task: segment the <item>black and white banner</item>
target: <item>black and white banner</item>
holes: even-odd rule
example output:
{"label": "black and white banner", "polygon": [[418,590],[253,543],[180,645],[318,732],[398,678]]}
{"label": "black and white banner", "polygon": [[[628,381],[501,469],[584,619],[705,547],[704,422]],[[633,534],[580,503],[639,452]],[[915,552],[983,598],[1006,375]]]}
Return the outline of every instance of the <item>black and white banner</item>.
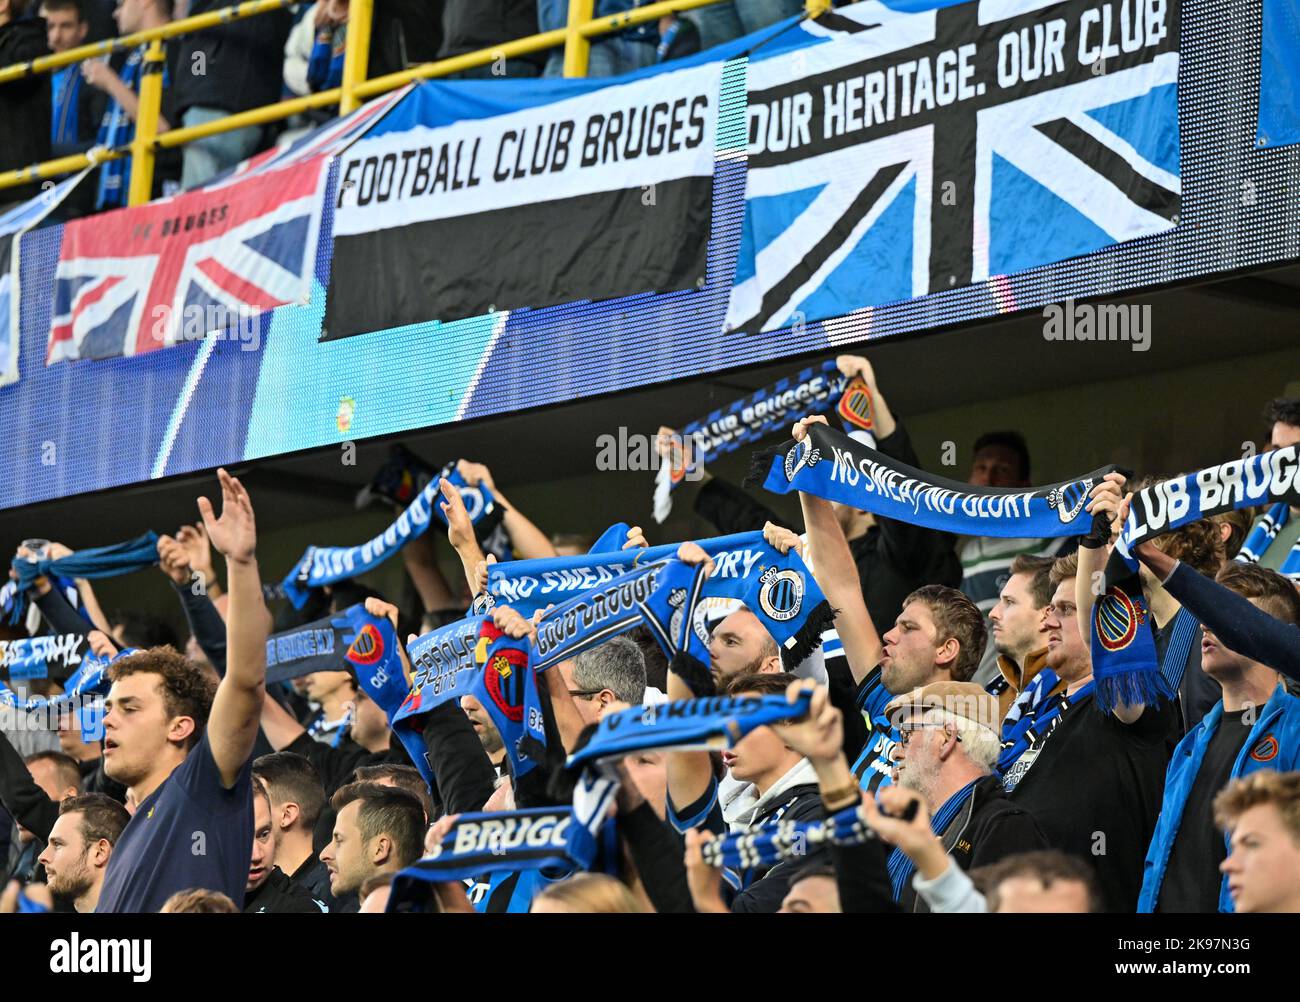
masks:
{"label": "black and white banner", "polygon": [[623,83],[586,80],[511,80],[422,84],[340,161],[332,264],[323,338],[329,339],[431,320],[448,322],[504,310],[695,288],[703,282],[710,225],[715,144],[722,62],[642,73]]}

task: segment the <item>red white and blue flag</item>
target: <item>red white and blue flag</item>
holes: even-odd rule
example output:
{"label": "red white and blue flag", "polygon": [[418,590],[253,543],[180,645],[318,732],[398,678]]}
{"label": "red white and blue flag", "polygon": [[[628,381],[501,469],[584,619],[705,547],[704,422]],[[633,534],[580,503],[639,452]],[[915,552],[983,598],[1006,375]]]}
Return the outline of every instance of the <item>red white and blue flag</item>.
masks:
{"label": "red white and blue flag", "polygon": [[321,127],[290,146],[261,153],[204,186],[163,200],[71,222],[65,227],[55,279],[47,362],[137,355],[210,335],[241,336],[265,312],[286,304],[307,304],[311,294],[324,201],[331,160],[406,95],[403,89],[369,104],[349,116]]}

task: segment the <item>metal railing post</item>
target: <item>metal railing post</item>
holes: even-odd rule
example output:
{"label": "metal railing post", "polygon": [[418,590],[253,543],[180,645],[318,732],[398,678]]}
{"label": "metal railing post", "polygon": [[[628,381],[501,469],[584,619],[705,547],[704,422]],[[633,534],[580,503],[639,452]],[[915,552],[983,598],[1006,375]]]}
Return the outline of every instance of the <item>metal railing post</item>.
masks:
{"label": "metal railing post", "polygon": [[355,88],[366,79],[367,73],[374,0],[349,0],[346,44],[341,84],[342,96],[339,109],[341,115],[347,115],[359,107],[362,101],[355,93]]}
{"label": "metal railing post", "polygon": [[587,75],[590,51],[590,40],[581,33],[581,26],[592,19],[594,0],[569,0],[569,8],[564,49],[563,76],[568,77],[583,77]]}
{"label": "metal railing post", "polygon": [[152,193],[155,159],[153,143],[158,131],[164,68],[164,40],[154,39],[147,48],[141,70],[138,103],[134,134],[131,146],[128,204],[132,206],[142,205],[150,201]]}

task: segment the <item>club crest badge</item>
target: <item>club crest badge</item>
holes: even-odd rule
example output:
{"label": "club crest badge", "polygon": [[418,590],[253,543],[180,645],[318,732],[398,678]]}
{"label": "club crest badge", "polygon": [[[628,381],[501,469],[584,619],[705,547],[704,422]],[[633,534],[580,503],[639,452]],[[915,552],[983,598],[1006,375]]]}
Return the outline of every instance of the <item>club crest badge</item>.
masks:
{"label": "club crest badge", "polygon": [[1250,759],[1259,762],[1266,762],[1271,761],[1277,757],[1279,750],[1279,744],[1275,736],[1270,735],[1257,743],[1250,753]]}
{"label": "club crest badge", "polygon": [[1113,653],[1127,648],[1133,641],[1139,627],[1146,622],[1146,611],[1121,590],[1112,588],[1096,604],[1094,612],[1094,626],[1098,640],[1104,649]]}
{"label": "club crest badge", "polygon": [[796,617],[801,610],[804,593],[804,582],[801,575],[795,570],[789,569],[779,571],[775,568],[768,568],[759,579],[762,583],[758,599],[760,607],[769,618],[779,622],[786,622]]}
{"label": "club crest badge", "polygon": [[813,447],[811,439],[806,437],[802,442],[796,443],[794,447],[787,452],[783,464],[784,472],[788,482],[792,482],[799,471],[806,466],[811,469],[819,462],[821,458],[819,450]]}
{"label": "club crest badge", "polygon": [[1046,499],[1049,506],[1055,509],[1061,522],[1068,525],[1075,519],[1086,504],[1094,481],[1089,478],[1062,485],[1050,491]]}
{"label": "club crest badge", "polygon": [[382,635],[373,624],[365,623],[349,646],[345,656],[347,660],[354,664],[366,666],[376,663],[384,654],[384,645]]}
{"label": "club crest badge", "polygon": [[864,380],[859,375],[850,381],[839,401],[837,408],[838,415],[845,423],[866,431],[872,431],[874,427],[874,418],[871,393]]}

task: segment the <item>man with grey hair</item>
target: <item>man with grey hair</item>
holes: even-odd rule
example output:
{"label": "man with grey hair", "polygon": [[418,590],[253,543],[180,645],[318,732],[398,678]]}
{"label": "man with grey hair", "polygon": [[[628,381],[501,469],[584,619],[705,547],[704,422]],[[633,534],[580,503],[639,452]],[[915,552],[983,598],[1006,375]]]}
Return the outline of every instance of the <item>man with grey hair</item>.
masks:
{"label": "man with grey hair", "polygon": [[609,706],[616,703],[638,705],[643,701],[647,683],[645,659],[638,645],[627,637],[618,636],[560,665],[561,675],[584,725],[597,722]]}
{"label": "man with grey hair", "polygon": [[[1012,853],[1047,847],[1046,838],[1031,815],[1011,802],[992,770],[1000,751],[998,701],[972,682],[939,681],[894,698],[885,709],[901,736],[894,760],[894,782],[920,794],[931,817],[932,831],[962,871],[992,863]],[[888,863],[895,896],[905,911],[928,911],[928,907],[913,886],[911,861],[898,849]]]}

